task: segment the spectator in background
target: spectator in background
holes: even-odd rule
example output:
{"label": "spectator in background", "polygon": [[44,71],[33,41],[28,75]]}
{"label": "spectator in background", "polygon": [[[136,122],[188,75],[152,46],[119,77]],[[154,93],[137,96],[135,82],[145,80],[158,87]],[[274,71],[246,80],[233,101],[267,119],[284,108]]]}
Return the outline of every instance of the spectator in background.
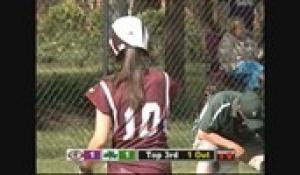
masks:
{"label": "spectator in background", "polygon": [[219,59],[221,65],[221,69],[228,73],[234,70],[238,62],[239,61],[243,59],[259,59],[260,53],[260,51],[258,47],[258,44],[247,35],[247,32],[243,23],[240,18],[233,18],[231,22],[229,24],[228,31],[224,34],[222,39],[220,43],[217,55]]}
{"label": "spectator in background", "polygon": [[[260,0],[256,6],[254,14],[255,14],[254,22],[253,23],[254,27],[253,32],[253,36],[254,40],[258,43],[258,47],[262,49],[260,50],[264,50],[264,18],[264,1],[262,1]],[[264,53],[262,53],[262,60],[261,58],[260,63],[264,64]]]}
{"label": "spectator in background", "polygon": [[245,27],[248,31],[252,31],[253,29],[254,13],[255,5],[254,0],[229,0],[230,12],[230,16],[233,17],[237,17],[241,18],[245,25]]}
{"label": "spectator in background", "polygon": [[243,60],[238,63],[236,67],[230,74],[234,79],[239,81],[240,82],[241,82],[243,89],[241,90],[248,91],[246,90],[261,92],[264,90],[264,66],[258,62],[253,60]]}
{"label": "spectator in background", "polygon": [[219,44],[222,38],[222,36],[220,33],[216,32],[212,29],[208,29],[205,34],[204,40],[205,44],[206,54],[206,58],[208,61],[209,65],[207,74],[209,78],[209,81],[205,91],[206,91],[205,94],[208,95],[214,93],[217,89],[217,82],[218,82],[225,77],[224,70],[223,72],[220,68],[220,64],[217,55]]}
{"label": "spectator in background", "polygon": [[223,79],[227,79],[224,73],[220,68],[220,63],[218,59],[217,52],[218,52],[219,44],[226,29],[224,27],[229,17],[228,8],[228,4],[226,0],[219,0],[215,1],[211,0],[206,0],[204,8],[206,9],[202,15],[204,19],[205,23],[204,45],[205,47],[206,59],[209,64],[207,75],[209,78],[208,85],[206,86],[205,93],[207,96],[216,92],[219,88],[219,82],[222,82]]}
{"label": "spectator in background", "polygon": [[252,60],[259,61],[262,54],[262,50],[258,48],[258,44],[254,40],[250,38],[243,22],[240,18],[233,18],[231,22],[229,23],[228,27],[228,31],[224,34],[222,39],[220,42],[218,51],[217,56],[219,60],[220,64],[220,68],[228,75],[228,80],[225,86],[233,90],[239,90],[243,89],[242,83],[241,79],[235,79],[235,77],[231,76],[232,72],[235,70],[238,63],[243,60]]}

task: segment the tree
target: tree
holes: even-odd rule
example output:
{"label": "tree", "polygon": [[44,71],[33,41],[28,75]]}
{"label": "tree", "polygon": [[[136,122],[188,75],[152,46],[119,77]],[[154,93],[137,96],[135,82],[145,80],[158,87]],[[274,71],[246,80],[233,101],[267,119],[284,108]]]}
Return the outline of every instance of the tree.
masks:
{"label": "tree", "polygon": [[184,17],[185,19],[184,10],[184,1],[180,0],[167,0],[166,3],[165,25],[164,29],[165,35],[165,68],[169,75],[176,80],[183,86],[184,84],[185,63],[184,52]]}
{"label": "tree", "polygon": [[111,21],[113,21],[117,19],[117,18],[128,14],[128,11],[129,5],[127,1],[128,0],[109,0],[111,1],[109,3],[111,7],[110,8],[111,12],[110,10]]}
{"label": "tree", "polygon": [[132,14],[135,15],[148,9],[159,9],[161,6],[161,0],[130,0],[132,5],[131,10],[132,10]]}

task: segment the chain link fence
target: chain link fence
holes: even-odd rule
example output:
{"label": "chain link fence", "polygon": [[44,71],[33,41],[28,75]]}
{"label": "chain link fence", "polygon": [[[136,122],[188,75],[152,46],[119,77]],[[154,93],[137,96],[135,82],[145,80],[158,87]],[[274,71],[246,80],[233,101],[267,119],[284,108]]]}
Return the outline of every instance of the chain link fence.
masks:
{"label": "chain link fence", "polygon": [[[169,144],[171,148],[191,148],[193,137],[191,130],[193,123],[208,95],[224,89],[243,90],[242,82],[231,78],[221,68],[219,51],[222,39],[226,33],[231,32],[232,20],[239,18],[245,25],[247,33],[260,50],[263,51],[264,45],[264,0],[258,0],[127,0],[37,0],[36,18],[37,22],[37,61],[36,104],[37,160],[60,159],[64,160],[66,148],[85,148],[93,133],[95,110],[83,96],[86,90],[100,80],[101,76],[114,72],[114,65],[110,61],[108,53],[108,29],[113,20],[122,15],[135,15],[141,18],[150,32],[150,48],[153,65],[162,68],[183,85],[184,89],[172,106],[173,110],[169,127]],[[52,172],[47,165],[43,165],[38,163],[38,172]],[[55,168],[55,171],[68,171],[59,168]],[[264,63],[264,56],[257,61]]]}

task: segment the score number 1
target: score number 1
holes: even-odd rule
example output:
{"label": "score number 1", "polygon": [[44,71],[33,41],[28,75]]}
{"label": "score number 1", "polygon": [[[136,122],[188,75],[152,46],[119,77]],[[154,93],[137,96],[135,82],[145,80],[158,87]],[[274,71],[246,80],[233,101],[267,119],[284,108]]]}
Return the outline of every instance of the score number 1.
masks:
{"label": "score number 1", "polygon": [[84,156],[84,160],[98,160],[100,159],[101,151],[99,150],[84,150],[84,154],[83,158]]}

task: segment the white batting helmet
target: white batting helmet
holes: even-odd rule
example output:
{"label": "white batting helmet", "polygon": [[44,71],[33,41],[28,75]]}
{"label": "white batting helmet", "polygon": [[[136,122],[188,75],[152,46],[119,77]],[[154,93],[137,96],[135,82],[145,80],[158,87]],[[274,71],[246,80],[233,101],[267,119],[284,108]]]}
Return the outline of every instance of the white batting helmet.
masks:
{"label": "white batting helmet", "polygon": [[139,48],[143,49],[147,51],[148,47],[149,38],[149,34],[147,29],[139,18],[132,16],[125,16],[119,18],[113,22],[112,26],[112,30],[115,35],[117,39],[112,36],[109,40],[109,44],[115,56],[119,56],[117,55],[128,46]]}

